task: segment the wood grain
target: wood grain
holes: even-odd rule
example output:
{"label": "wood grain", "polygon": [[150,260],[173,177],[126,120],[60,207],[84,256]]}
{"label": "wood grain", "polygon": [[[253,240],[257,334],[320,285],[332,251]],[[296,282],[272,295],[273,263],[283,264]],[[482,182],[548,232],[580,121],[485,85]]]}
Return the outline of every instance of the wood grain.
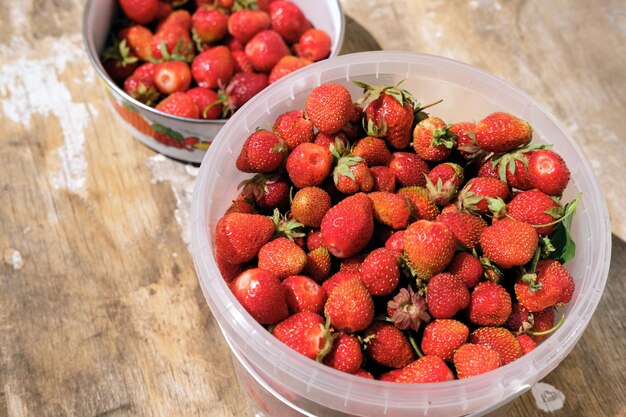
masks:
{"label": "wood grain", "polygon": [[[99,85],[84,53],[79,31],[83,0],[28,1],[4,3],[0,36],[0,174],[0,252],[12,247],[20,252],[25,263],[20,270],[5,262],[0,265],[0,417],[121,416],[240,416],[252,414],[237,384],[227,347],[200,291],[176,211],[184,207],[184,183],[156,180],[150,165],[154,154],[119,128],[105,105]],[[375,49],[404,49],[445,55],[485,68],[527,91],[558,117],[570,130],[599,177],[612,213],[614,254],[606,292],[582,340],[562,364],[544,380],[565,393],[566,403],[554,416],[626,416],[624,341],[626,243],[626,223],[617,215],[626,202],[620,186],[625,175],[626,138],[619,133],[626,101],[626,7],[621,1],[605,0],[575,5],[565,1],[482,1],[342,0],[348,23],[343,53]],[[530,392],[512,402],[509,416],[543,416]],[[171,171],[184,173],[185,166],[165,159]]]}

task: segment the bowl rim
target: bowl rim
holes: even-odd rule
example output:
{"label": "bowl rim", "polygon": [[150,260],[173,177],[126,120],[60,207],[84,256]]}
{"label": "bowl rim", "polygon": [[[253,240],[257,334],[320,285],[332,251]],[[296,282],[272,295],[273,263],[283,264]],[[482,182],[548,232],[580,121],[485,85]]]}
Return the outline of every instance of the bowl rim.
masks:
{"label": "bowl rim", "polygon": [[[87,0],[84,7],[82,17],[82,33],[83,41],[89,60],[99,76],[107,85],[111,89],[135,106],[140,108],[145,111],[156,114],[163,117],[179,121],[201,125],[223,125],[230,119],[194,119],[177,116],[160,111],[137,100],[128,94],[112,80],[104,68],[95,47],[93,39],[90,35],[88,24],[89,15],[93,4],[101,0]],[[330,53],[329,57],[322,61],[338,56],[344,40],[346,20],[340,0],[328,0],[337,6],[340,17],[336,46]]]}
{"label": "bowl rim", "polygon": [[[536,349],[524,356],[525,369],[516,361],[485,374],[466,379],[425,385],[429,395],[415,389],[417,385],[424,388],[424,384],[396,384],[392,387],[383,381],[373,381],[340,372],[304,357],[272,337],[266,329],[254,320],[236,300],[219,274],[214,254],[213,235],[203,228],[209,226],[207,212],[199,212],[208,204],[206,188],[211,161],[217,159],[218,149],[230,146],[225,137],[231,134],[236,116],[219,132],[214,145],[206,153],[195,184],[192,207],[192,255],[202,290],[210,307],[215,299],[225,296],[228,304],[219,315],[234,313],[238,316],[220,322],[221,329],[230,328],[239,339],[230,341],[258,347],[261,343],[248,341],[254,337],[243,337],[243,333],[252,334],[261,333],[263,348],[272,347],[275,372],[294,369],[298,371],[297,379],[302,375],[309,375],[308,382],[314,388],[312,381],[326,380],[326,386],[315,391],[333,393],[333,381],[335,390],[344,390],[343,386],[348,385],[347,394],[353,395],[351,402],[359,400],[372,404],[376,399],[400,401],[399,406],[412,406],[426,408],[446,407],[446,401],[434,403],[448,396],[462,398],[467,402],[479,397],[504,395],[504,399],[510,399],[530,388],[529,381],[531,376],[541,378],[553,370],[574,347],[591,319],[591,313],[582,320],[565,322],[556,332]],[[459,61],[436,55],[402,51],[370,51],[339,56],[332,59],[316,63],[274,84],[246,104],[247,108],[262,108],[268,97],[276,96],[279,89],[286,89],[289,82],[293,88],[297,76],[302,78],[314,76],[320,66],[347,66],[363,58],[376,62],[409,64],[416,59],[465,69],[503,86],[525,100],[540,112],[559,129],[582,161],[592,186],[585,203],[593,206],[607,233],[599,234],[599,240],[596,244],[604,250],[603,259],[597,259],[599,265],[595,287],[586,289],[594,291],[583,303],[577,302],[571,312],[586,313],[596,309],[608,277],[611,253],[611,229],[606,202],[599,187],[597,178],[577,144],[559,121],[538,102],[524,91],[487,71]],[[500,390],[485,394],[486,388]],[[214,271],[218,271],[218,278],[210,277]],[[515,395],[510,394],[513,386],[517,389]],[[458,408],[458,400],[451,399]],[[317,74],[318,86],[321,76]],[[218,286],[210,289],[209,284]],[[556,355],[563,355],[556,361]]]}

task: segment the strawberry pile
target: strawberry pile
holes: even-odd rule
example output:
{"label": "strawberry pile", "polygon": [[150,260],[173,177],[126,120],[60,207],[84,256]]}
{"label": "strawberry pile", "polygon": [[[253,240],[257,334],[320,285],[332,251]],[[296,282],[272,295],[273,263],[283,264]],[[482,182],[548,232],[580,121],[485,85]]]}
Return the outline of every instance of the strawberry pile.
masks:
{"label": "strawberry pile", "polygon": [[575,281],[562,265],[574,256],[574,244],[568,230],[580,196],[565,205],[560,200],[571,176],[565,161],[548,145],[531,143],[533,129],[528,123],[509,113],[496,112],[475,123],[463,121],[451,125],[427,113],[411,94],[398,86],[374,87],[358,82],[365,95],[355,104],[348,89],[339,84],[324,84],[310,91],[304,110],[287,111],[275,120],[272,131],[259,129],[247,138],[235,163],[240,172],[256,174],[239,185],[240,193],[215,227],[216,263],[236,298],[251,315],[281,341],[303,355],[344,372],[399,383],[426,383],[468,378],[508,364],[532,350],[564,321],[562,316],[555,325],[555,308],[571,301]]}
{"label": "strawberry pile", "polygon": [[289,1],[276,0],[153,0],[118,0],[125,18],[114,24],[110,44],[102,56],[103,66],[111,78],[136,100],[169,114],[192,119],[213,119],[226,118],[271,83],[300,68],[328,57],[330,53],[331,39],[325,31],[314,28],[297,5]]}

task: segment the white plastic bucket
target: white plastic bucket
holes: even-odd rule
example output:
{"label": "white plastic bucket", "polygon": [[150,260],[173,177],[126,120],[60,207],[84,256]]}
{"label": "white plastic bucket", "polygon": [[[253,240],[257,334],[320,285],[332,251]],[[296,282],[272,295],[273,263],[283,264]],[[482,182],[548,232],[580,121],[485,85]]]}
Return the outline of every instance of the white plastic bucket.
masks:
{"label": "white plastic bucket", "polygon": [[[577,145],[555,119],[527,94],[485,71],[445,58],[415,53],[383,51],[345,55],[315,64],[276,83],[245,105],[222,129],[204,159],[196,183],[192,210],[193,256],[202,290],[211,309],[241,366],[255,380],[285,407],[281,410],[271,412],[278,416],[292,415],[294,409],[321,416],[478,416],[500,407],[527,390],[556,367],[572,349],[584,331],[599,301],[607,278],[611,251],[611,234],[607,208],[596,178]],[[563,310],[567,317],[563,325],[536,349],[520,359],[486,374],[468,379],[434,384],[408,385],[369,380],[337,371],[300,355],[277,340],[251,317],[234,298],[215,264],[213,233],[217,222],[236,195],[236,184],[248,176],[237,171],[234,162],[244,141],[257,127],[271,128],[273,120],[284,111],[304,108],[304,101],[311,89],[322,83],[337,82],[349,87],[355,99],[362,94],[353,79],[376,85],[392,85],[404,80],[402,85],[424,104],[444,99],[442,103],[431,109],[430,113],[450,123],[466,120],[478,120],[493,111],[505,111],[515,114],[532,123],[536,142],[550,142],[567,162],[573,176],[563,198],[567,202],[580,191],[584,195],[573,220],[572,234],[577,246],[577,256],[566,265],[577,285],[572,300]]]}

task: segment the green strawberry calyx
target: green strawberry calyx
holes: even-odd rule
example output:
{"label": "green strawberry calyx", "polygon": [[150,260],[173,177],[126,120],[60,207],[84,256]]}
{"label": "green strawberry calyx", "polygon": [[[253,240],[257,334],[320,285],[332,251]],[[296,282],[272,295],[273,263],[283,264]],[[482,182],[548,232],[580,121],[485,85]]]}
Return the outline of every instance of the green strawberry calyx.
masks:
{"label": "green strawberry calyx", "polygon": [[292,241],[296,238],[303,237],[307,235],[301,230],[305,227],[303,224],[298,222],[294,219],[290,219],[286,216],[281,214],[278,209],[274,209],[273,215],[271,218],[275,225],[275,232],[273,238],[285,237]]}
{"label": "green strawberry calyx", "polygon": [[514,175],[516,171],[516,161],[520,161],[527,170],[528,166],[528,159],[526,154],[532,151],[543,149],[550,149],[553,145],[545,144],[531,144],[517,149],[512,152],[496,155],[491,158],[492,169],[498,169],[499,179],[503,182],[508,184],[507,179],[507,168],[511,175]]}
{"label": "green strawberry calyx", "polygon": [[456,145],[456,141],[458,136],[450,131],[452,125],[447,125],[438,129],[434,132],[433,137],[431,144],[433,146],[443,146],[448,149],[452,149]]}

